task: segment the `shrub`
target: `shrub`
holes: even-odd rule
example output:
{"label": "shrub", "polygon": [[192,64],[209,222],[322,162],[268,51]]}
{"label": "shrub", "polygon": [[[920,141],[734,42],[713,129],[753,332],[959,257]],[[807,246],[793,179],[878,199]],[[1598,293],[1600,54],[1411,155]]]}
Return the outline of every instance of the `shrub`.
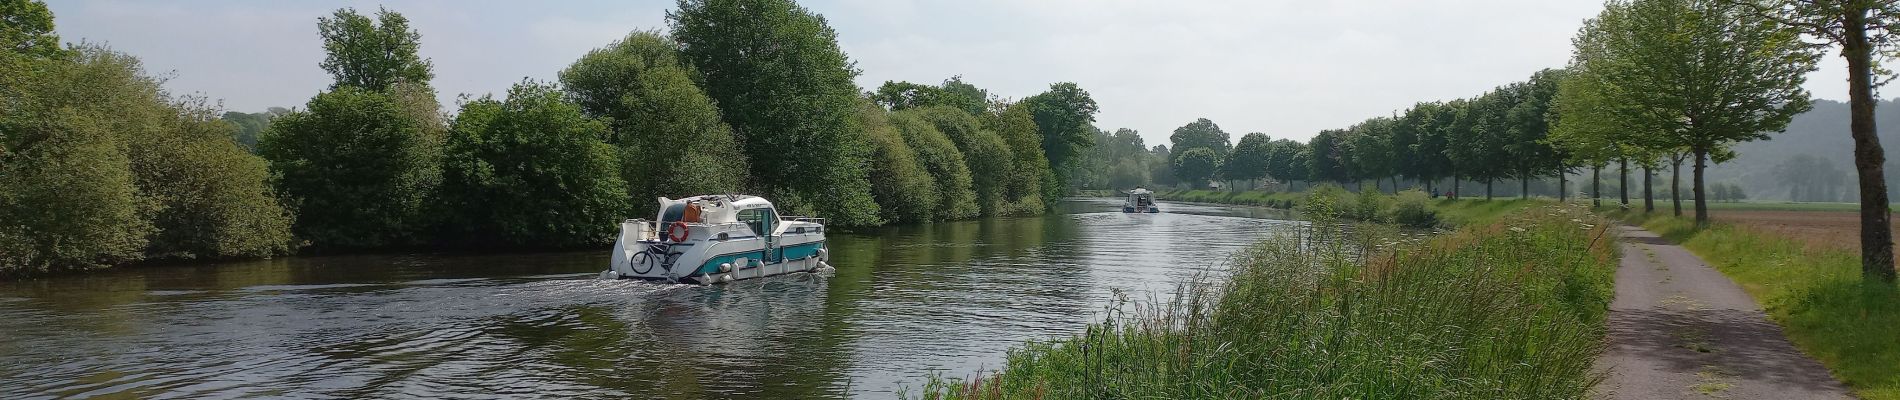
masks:
{"label": "shrub", "polygon": [[[917,154],[887,118],[885,109],[865,100],[859,107],[858,123],[873,144],[872,183],[873,195],[879,206],[882,219],[892,222],[926,222],[934,219],[941,196],[936,182],[921,163]],[[968,208],[975,209],[972,203]]]}
{"label": "shrub", "polygon": [[552,85],[524,82],[512,86],[505,102],[486,97],[465,103],[454,124],[446,149],[442,201],[451,207],[448,214],[457,217],[446,226],[466,244],[567,247],[607,244],[618,227],[611,222],[622,218],[628,209],[625,184],[615,172],[618,161],[613,147],[597,140],[609,130],[603,122],[587,118]]}
{"label": "shrub", "polygon": [[1313,187],[1309,192],[1299,210],[1311,217],[1339,218],[1344,215],[1346,207],[1345,200],[1350,194],[1338,185],[1330,184],[1324,184]]}
{"label": "shrub", "polygon": [[1351,219],[1362,221],[1375,222],[1380,221],[1385,209],[1388,207],[1389,199],[1375,187],[1367,186],[1362,186],[1361,190],[1356,195],[1354,201],[1344,216]]}
{"label": "shrub", "polygon": [[298,212],[294,232],[317,247],[371,247],[419,244],[424,238],[420,233],[433,224],[428,215],[430,200],[440,183],[440,137],[433,133],[433,121],[419,121],[393,95],[346,86],[313,97],[305,109],[277,118],[259,139],[259,154],[271,161],[271,169],[287,203]]}
{"label": "shrub", "polygon": [[1396,196],[1389,218],[1391,222],[1407,226],[1420,228],[1431,227],[1437,224],[1436,214],[1430,207],[1430,196],[1420,190],[1415,189],[1402,192]]}

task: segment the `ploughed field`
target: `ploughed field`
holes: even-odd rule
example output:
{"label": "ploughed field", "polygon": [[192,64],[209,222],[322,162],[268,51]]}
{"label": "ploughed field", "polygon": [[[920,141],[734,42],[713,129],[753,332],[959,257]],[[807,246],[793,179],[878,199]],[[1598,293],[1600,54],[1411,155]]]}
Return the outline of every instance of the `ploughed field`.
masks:
{"label": "ploughed field", "polygon": [[[1746,229],[1758,230],[1794,239],[1819,248],[1859,249],[1859,213],[1854,211],[1792,211],[1714,210],[1711,214],[1715,220],[1730,223]],[[1894,220],[1895,227],[1900,228],[1900,220]]]}

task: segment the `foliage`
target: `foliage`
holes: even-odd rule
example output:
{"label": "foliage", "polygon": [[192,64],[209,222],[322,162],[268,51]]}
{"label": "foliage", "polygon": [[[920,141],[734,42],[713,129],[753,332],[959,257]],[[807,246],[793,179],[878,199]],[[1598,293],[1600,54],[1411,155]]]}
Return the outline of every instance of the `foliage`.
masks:
{"label": "foliage", "polygon": [[1272,142],[1270,146],[1265,164],[1267,175],[1274,179],[1284,181],[1303,180],[1308,179],[1309,173],[1306,160],[1302,159],[1300,154],[1306,150],[1305,144],[1287,139],[1279,139]]}
{"label": "foliage", "polygon": [[1076,336],[1028,344],[1011,351],[999,372],[965,381],[934,380],[922,390],[924,398],[1010,399],[1015,398],[1256,398],[1280,396],[1323,398],[1585,398],[1598,380],[1593,365],[1602,348],[1604,320],[1615,266],[1614,235],[1607,225],[1579,209],[1554,206],[1509,216],[1494,224],[1475,226],[1420,244],[1381,245],[1400,239],[1375,227],[1360,227],[1361,235],[1344,236],[1329,225],[1316,225],[1240,252],[1221,281],[1184,284],[1181,294],[1164,303],[1110,305],[1107,319]]}
{"label": "foliage", "polygon": [[980,214],[972,171],[966,157],[958,148],[956,144],[930,121],[923,118],[921,109],[892,113],[888,120],[915,155],[919,163],[929,175],[933,186],[938,195],[931,220],[955,220],[971,218]]}
{"label": "foliage", "polygon": [[320,66],[336,79],[331,89],[349,85],[374,91],[386,90],[400,82],[425,84],[433,78],[431,61],[418,55],[420,34],[410,28],[407,18],[398,13],[380,8],[373,20],[350,7],[336,10],[330,18],[319,18],[318,28],[327,56]]}
{"label": "foliage", "polygon": [[1170,136],[1171,147],[1178,155],[1195,148],[1206,148],[1211,150],[1218,156],[1224,156],[1230,149],[1229,134],[1222,130],[1217,124],[1206,118],[1201,118],[1175,129]]}
{"label": "foliage", "polygon": [[1389,219],[1392,223],[1417,228],[1423,228],[1432,227],[1438,223],[1436,213],[1432,209],[1430,195],[1422,191],[1414,189],[1401,192],[1395,196],[1390,212]]}
{"label": "foliage", "polygon": [[1337,182],[1347,182],[1353,178],[1347,165],[1351,159],[1348,147],[1345,143],[1347,131],[1341,130],[1323,130],[1310,139],[1304,153],[1308,173],[1307,178],[1311,180]]}
{"label": "foliage", "polygon": [[[0,47],[8,51],[3,54],[11,54],[31,58],[54,58],[65,55],[65,50],[61,48],[59,36],[54,31],[53,15],[41,0],[0,0]],[[0,58],[0,62],[7,61]]]}
{"label": "foliage", "polygon": [[1372,185],[1362,185],[1361,189],[1354,196],[1355,200],[1342,216],[1354,220],[1372,222],[1386,222],[1384,218],[1391,202],[1389,198]]}
{"label": "foliage", "polygon": [[395,95],[348,86],[314,96],[304,109],[277,118],[259,139],[259,154],[271,162],[271,169],[286,204],[298,212],[294,232],[317,247],[361,248],[420,244],[425,230],[435,222],[428,219],[430,203],[440,179],[441,138],[433,131],[432,121],[420,121]]}
{"label": "foliage", "polygon": [[981,216],[999,215],[1007,204],[1006,189],[1014,169],[1013,162],[1014,156],[1006,143],[996,133],[983,128],[981,122],[975,117],[955,108],[943,106],[935,106],[917,109],[915,115],[920,119],[931,124],[954,144],[968,167],[977,206]]}
{"label": "foliage", "polygon": [[616,173],[618,162],[615,148],[597,140],[608,133],[606,124],[586,117],[577,105],[565,99],[557,87],[526,80],[511,87],[504,102],[487,96],[464,103],[451,129],[444,149],[441,202],[449,207],[452,216],[443,227],[462,244],[483,245],[575,247],[608,244],[619,227],[607,222],[621,219],[628,207],[625,184]]}
{"label": "foliage", "polygon": [[854,123],[858,98],[857,72],[837,43],[835,31],[819,16],[789,0],[679,0],[678,9],[667,14],[673,38],[680,43],[680,56],[699,72],[699,81],[707,94],[721,109],[723,118],[731,126],[749,158],[751,175],[759,187],[773,194],[780,206],[796,213],[812,211],[840,226],[866,226],[880,223],[866,166],[873,151],[870,142]]}
{"label": "foliage", "polygon": [[[900,128],[895,127],[884,109],[866,100],[859,108],[859,124],[872,142],[874,150],[872,161],[872,192],[880,207],[882,219],[893,222],[925,222],[939,219],[939,206],[944,208],[943,214],[960,213],[957,217],[967,217],[976,213],[968,183],[969,177],[961,162],[953,163],[962,173],[962,186],[947,185],[940,191],[938,183],[951,180],[938,181],[930,167],[939,167],[945,155],[934,153],[927,158],[914,151]],[[936,153],[947,147],[956,156],[953,146],[938,133],[936,138],[942,142],[941,147],[929,149]],[[942,192],[953,192],[963,194],[958,203],[947,203]],[[924,124],[913,119],[907,119],[908,129],[916,129]],[[968,211],[951,211],[957,205]]]}
{"label": "foliage", "polygon": [[[1016,169],[1011,175],[1007,188],[1007,197],[1016,204],[1011,208],[1022,211],[1014,214],[1041,214],[1063,196],[1062,187],[1057,181],[1048,159],[1039,149],[1040,137],[1032,114],[1027,104],[1021,102],[1000,106],[997,112],[988,114],[985,120],[985,128],[996,132],[1005,142],[1016,158],[1013,164]],[[959,87],[946,82],[946,88]]]}
{"label": "foliage", "polygon": [[1198,146],[1179,153],[1176,157],[1174,167],[1175,175],[1192,186],[1201,186],[1210,179],[1214,178],[1220,167],[1220,157],[1215,150]]}
{"label": "foliage", "polygon": [[1061,188],[1072,183],[1071,166],[1084,149],[1092,145],[1094,115],[1099,111],[1099,106],[1087,92],[1071,81],[1051,84],[1050,90],[1024,99],[1042,138],[1042,150],[1056,174],[1056,181]]}
{"label": "foliage", "polygon": [[1238,142],[1222,163],[1221,178],[1235,180],[1252,180],[1264,178],[1268,175],[1268,164],[1271,160],[1274,143],[1266,134],[1257,132],[1244,135]]}
{"label": "foliage", "polygon": [[[1809,95],[1802,87],[1805,73],[1814,70],[1818,55],[1800,41],[1799,32],[1779,26],[1734,4],[1680,0],[1638,0],[1609,3],[1602,15],[1582,32],[1577,42],[1594,46],[1578,53],[1576,63],[1584,66],[1581,72],[1594,75],[1606,101],[1627,105],[1607,108],[1613,115],[1657,134],[1641,147],[1654,151],[1684,147],[1694,154],[1694,192],[1704,193],[1703,170],[1710,155],[1721,157],[1730,143],[1768,138],[1767,133],[1783,129],[1794,115],[1809,109]],[[1698,220],[1707,222],[1705,196],[1696,196]],[[1656,67],[1693,65],[1697,68],[1660,68]]]}
{"label": "foliage", "polygon": [[648,199],[738,192],[747,174],[747,158],[711,100],[691,81],[692,71],[681,64],[674,52],[678,44],[654,32],[634,32],[619,41],[588,53],[559,74],[565,90],[586,115],[605,121],[610,129],[601,138],[618,148],[617,174],[624,182],[635,213],[645,215],[656,212],[657,203]]}
{"label": "foliage", "polygon": [[12,83],[6,90],[15,95],[0,118],[0,196],[0,246],[0,274],[25,273],[105,267],[146,258],[211,258],[275,255],[289,250],[289,217],[272,196],[263,161],[234,145],[230,126],[215,120],[202,99],[173,99],[161,92],[159,80],[146,75],[138,59],[100,47],[86,46],[63,53],[72,57],[24,59],[17,63],[0,63],[0,80]]}
{"label": "foliage", "polygon": [[255,152],[257,138],[268,125],[272,118],[288,113],[288,109],[277,107],[271,107],[268,111],[257,113],[225,112],[217,119],[229,123],[235,127],[232,139],[247,151]]}
{"label": "foliage", "polygon": [[972,115],[982,115],[988,113],[990,105],[988,92],[963,81],[959,75],[943,81],[942,86],[934,86],[898,81],[887,81],[874,92],[872,97],[877,104],[893,111],[934,106],[948,106],[962,110]]}

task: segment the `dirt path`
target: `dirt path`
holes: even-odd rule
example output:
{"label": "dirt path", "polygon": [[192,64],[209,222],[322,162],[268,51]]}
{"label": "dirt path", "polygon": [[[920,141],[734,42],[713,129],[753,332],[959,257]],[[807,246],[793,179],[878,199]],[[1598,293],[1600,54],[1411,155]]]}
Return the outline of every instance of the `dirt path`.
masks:
{"label": "dirt path", "polygon": [[1667,243],[1653,233],[1634,227],[1624,227],[1623,257],[1616,273],[1615,296],[1608,315],[1608,347],[1598,366],[1611,372],[1599,388],[1598,397],[1610,399],[1684,399],[1707,398],[1762,399],[1847,399],[1849,393],[1821,364],[1798,351],[1786,339],[1780,327],[1767,320],[1760,308],[1740,287],[1682,247]]}

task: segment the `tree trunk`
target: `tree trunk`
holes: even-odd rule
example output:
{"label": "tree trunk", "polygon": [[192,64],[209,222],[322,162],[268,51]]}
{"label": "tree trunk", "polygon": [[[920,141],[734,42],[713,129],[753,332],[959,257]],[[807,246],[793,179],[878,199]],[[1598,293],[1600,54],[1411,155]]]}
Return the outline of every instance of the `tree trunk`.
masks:
{"label": "tree trunk", "polygon": [[1628,172],[1628,158],[1622,158],[1618,161],[1620,162],[1619,171],[1619,191],[1621,201],[1620,204],[1626,208],[1630,204],[1629,200],[1627,172]]}
{"label": "tree trunk", "polygon": [[1643,168],[1643,183],[1644,187],[1642,191],[1644,200],[1644,212],[1649,213],[1654,211],[1654,204],[1652,188],[1653,167],[1646,165]]}
{"label": "tree trunk", "polygon": [[1520,177],[1520,199],[1528,199],[1528,177]]}
{"label": "tree trunk", "polygon": [[1600,187],[1601,182],[1600,175],[1603,165],[1594,165],[1592,171],[1592,199],[1593,207],[1601,207],[1601,196],[1602,198]]}
{"label": "tree trunk", "polygon": [[1706,168],[1707,148],[1695,148],[1694,153],[1693,185],[1694,205],[1696,215],[1695,220],[1698,227],[1707,226],[1709,219],[1705,193],[1704,173]]}
{"label": "tree trunk", "polygon": [[1488,201],[1493,200],[1493,187],[1494,179],[1487,179],[1485,182],[1485,199]]}
{"label": "tree trunk", "polygon": [[1454,173],[1452,176],[1452,183],[1453,187],[1451,191],[1451,196],[1447,196],[1453,199],[1458,199],[1462,194],[1460,182],[1457,175]]}
{"label": "tree trunk", "polygon": [[1672,187],[1672,199],[1674,216],[1679,217],[1682,215],[1682,207],[1680,195],[1680,169],[1682,165],[1682,158],[1678,156],[1673,159],[1671,189]]}
{"label": "tree trunk", "polygon": [[1854,154],[1860,192],[1862,270],[1864,279],[1893,283],[1896,278],[1888,193],[1884,175],[1884,151],[1877,135],[1872,76],[1872,45],[1867,35],[1867,10],[1860,7],[1845,6],[1846,11],[1843,16],[1844,36],[1842,55],[1847,58],[1850,82],[1851,135],[1855,144]]}
{"label": "tree trunk", "polygon": [[1558,173],[1559,181],[1559,189],[1558,191],[1560,203],[1567,200],[1567,173],[1561,171]]}

